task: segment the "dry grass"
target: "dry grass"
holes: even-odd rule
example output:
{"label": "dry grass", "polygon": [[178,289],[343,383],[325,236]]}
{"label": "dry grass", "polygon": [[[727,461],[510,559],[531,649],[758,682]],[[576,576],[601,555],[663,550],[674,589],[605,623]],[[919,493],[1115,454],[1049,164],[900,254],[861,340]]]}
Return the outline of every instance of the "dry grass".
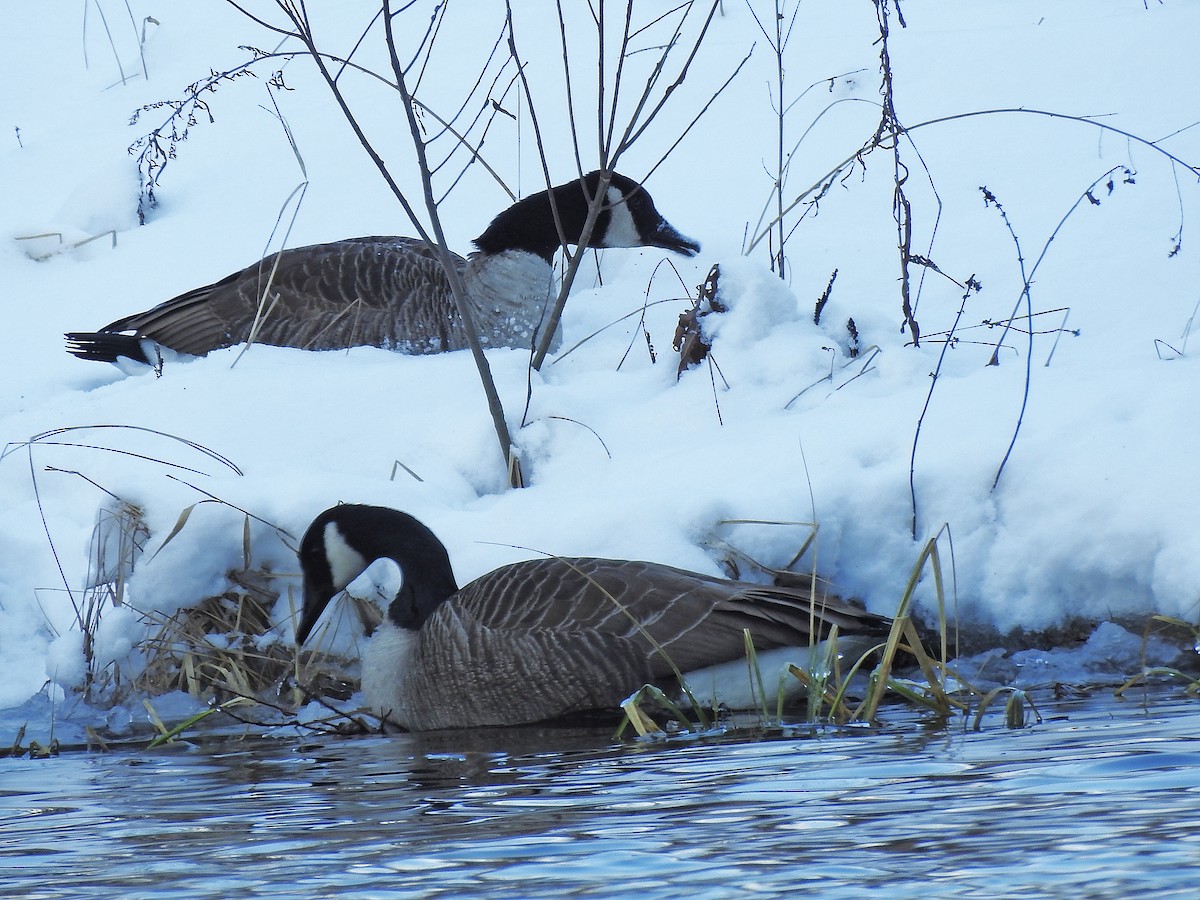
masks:
{"label": "dry grass", "polygon": [[259,640],[272,630],[271,613],[280,595],[271,586],[271,574],[246,571],[229,574],[233,585],[221,595],[207,598],[166,618],[150,612],[145,618],[152,632],[139,647],[147,663],[134,681],[135,688],[151,696],[179,689],[201,699],[220,702],[230,696],[255,697],[280,685],[294,667],[294,654],[281,643]]}
{"label": "dry grass", "polygon": [[[210,705],[204,716],[191,718],[183,727],[189,728],[210,713],[220,711],[236,718],[233,709],[280,722],[312,699],[327,703],[347,701],[358,688],[357,660],[342,658],[320,648],[298,654],[292,643],[288,624],[277,621],[283,589],[288,591],[291,610],[290,583],[296,575],[276,572],[254,564],[248,516],[244,530],[242,567],[227,574],[227,589],[167,616],[154,609],[153,598],[140,598],[136,607],[127,596],[126,586],[151,537],[140,507],[116,499],[99,512],[92,539],[87,586],[76,602],[76,622],[82,633],[87,672],[82,691],[88,702],[103,708],[140,700],[146,703],[169,692],[182,691]],[[107,610],[123,605],[139,614],[145,634],[124,661],[103,661],[94,654],[95,635]],[[369,633],[381,619],[379,609],[357,602],[353,610]],[[185,536],[193,507],[186,508],[160,546]],[[173,740],[181,730],[160,725],[158,742]],[[157,718],[151,705],[147,708],[152,721]],[[354,716],[334,711],[350,722]]]}
{"label": "dry grass", "polygon": [[[133,684],[138,693],[151,697],[178,690],[214,705],[225,705],[231,700],[252,701],[276,723],[281,715],[290,720],[300,707],[313,700],[326,704],[347,702],[359,688],[358,661],[329,652],[317,641],[316,649],[298,652],[287,633],[282,633],[272,619],[280,598],[277,575],[257,569],[229,573],[230,589],[167,617],[146,617],[152,630],[139,648],[147,662]],[[381,621],[381,611],[367,603],[355,602],[352,607],[365,630],[370,631]],[[344,730],[357,711],[344,711],[329,707],[333,718],[344,717],[337,730]]]}

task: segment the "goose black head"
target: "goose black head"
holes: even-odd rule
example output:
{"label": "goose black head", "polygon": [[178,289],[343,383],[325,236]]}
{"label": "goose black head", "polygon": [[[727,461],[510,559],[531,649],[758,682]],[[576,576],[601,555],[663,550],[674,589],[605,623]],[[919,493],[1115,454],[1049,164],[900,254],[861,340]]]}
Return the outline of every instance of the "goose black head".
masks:
{"label": "goose black head", "polygon": [[298,553],[303,575],[303,603],[301,619],[294,636],[298,646],[303,644],[331,599],[377,559],[392,559],[402,571],[402,586],[387,610],[389,620],[400,628],[417,629],[440,604],[458,590],[445,547],[427,527],[411,516],[390,508],[355,504],[341,504],[324,511],[313,520],[302,538]]}
{"label": "goose black head", "polygon": [[[482,252],[492,254],[510,250],[520,250],[533,253],[551,262],[555,252],[563,242],[578,245],[585,226],[589,205],[597,193],[603,173],[594,171],[582,178],[524,198],[497,216],[474,243]],[[700,244],[676,230],[658,211],[649,193],[636,181],[618,173],[612,173],[588,245],[598,247],[623,247],[654,246],[691,256],[699,252]],[[562,241],[553,215],[556,208],[562,228]]]}

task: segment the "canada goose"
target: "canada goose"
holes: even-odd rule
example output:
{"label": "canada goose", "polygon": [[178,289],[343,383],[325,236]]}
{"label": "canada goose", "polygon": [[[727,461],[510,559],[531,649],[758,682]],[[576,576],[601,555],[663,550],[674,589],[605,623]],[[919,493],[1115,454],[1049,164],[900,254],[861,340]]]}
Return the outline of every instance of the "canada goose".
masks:
{"label": "canada goose", "polygon": [[[122,358],[157,367],[174,354],[199,355],[250,340],[264,289],[269,294],[253,340],[261,343],[315,350],[367,345],[385,347],[416,355],[466,348],[467,342],[448,279],[432,246],[415,238],[372,236],[290,249],[268,257],[213,284],[184,293],[149,310],[114,321],[97,332],[67,332],[68,351],[81,358],[116,363]],[[530,346],[544,313],[553,280],[552,257],[561,243],[579,244],[590,201],[596,195],[601,172],[592,172],[583,178],[524,198],[497,216],[474,243],[477,249],[467,260],[455,255],[483,344],[494,347]],[[632,179],[614,172],[588,245],[596,247],[654,246],[694,256],[700,244],[680,233],[661,216],[648,192]],[[551,207],[557,208],[562,238]]]}
{"label": "canada goose", "polygon": [[[647,682],[673,692],[679,688],[672,662],[683,674],[731,663],[746,680],[744,629],[749,628],[759,651],[797,647],[805,663],[809,646],[836,624],[843,635],[883,635],[890,621],[830,596],[812,600],[809,591],[720,579],[650,562],[587,558],[545,558],[505,565],[458,589],[446,548],[426,526],[405,513],[383,507],[347,504],[330,508],[316,517],[301,540],[299,557],[304,579],[302,616],[295,633],[298,647],[305,642],[332,597],[380,560],[391,560],[394,594],[383,622],[368,644],[362,661],[365,703],[389,720],[413,731],[532,723],[590,710],[615,711],[623,699]],[[685,674],[687,684],[702,690],[705,674]]]}

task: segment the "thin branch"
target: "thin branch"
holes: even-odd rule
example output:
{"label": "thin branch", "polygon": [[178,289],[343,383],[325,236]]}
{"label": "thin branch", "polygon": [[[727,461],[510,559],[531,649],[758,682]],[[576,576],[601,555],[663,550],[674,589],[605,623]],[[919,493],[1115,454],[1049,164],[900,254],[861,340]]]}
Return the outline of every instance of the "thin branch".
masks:
{"label": "thin branch", "polygon": [[[1027,274],[1019,242],[1005,211],[991,192],[984,189],[986,199],[996,206],[1016,243],[1023,284],[1017,304],[1025,303],[1029,328],[1024,391],[1021,406],[1011,439],[994,478],[992,489],[996,488],[1013,450],[1022,425],[1029,398],[1030,390],[1034,331],[1031,295],[1031,287],[1037,270],[1045,259],[1051,245],[1072,214],[1086,201],[1097,203],[1092,193],[1096,187],[1107,179],[1111,185],[1113,173],[1124,170],[1128,181],[1131,176],[1129,170],[1117,165],[1100,176],[1080,195],[1063,216],[1046,241],[1036,261]],[[1016,316],[1017,306],[1001,334],[1001,343]],[[995,351],[988,365],[999,365],[998,355]]]}
{"label": "thin branch", "polygon": [[[573,82],[568,51],[568,44],[565,20],[563,11],[562,0],[557,0],[557,6],[563,69],[564,73],[568,120],[573,123],[576,119],[573,91]],[[578,130],[571,127],[570,133],[575,156],[577,170],[580,176],[584,174],[584,169],[580,150]],[[512,47],[515,59],[515,43]],[[530,106],[532,102],[530,97]]]}
{"label": "thin branch", "polygon": [[653,174],[666,160],[686,137],[700,120],[734,80],[750,59],[754,49],[752,45],[750,50],[726,80],[708,100],[676,138],[675,140],[650,168],[643,180],[643,184],[648,181]]}
{"label": "thin branch", "polygon": [[616,121],[619,104],[620,90],[624,81],[622,77],[626,60],[629,54],[629,46],[631,38],[631,27],[634,4],[631,0],[627,0],[626,11],[620,48],[617,58],[617,66],[613,82],[613,89],[609,112],[607,128],[601,123],[601,160],[606,160],[611,149],[613,137],[616,129]]}
{"label": "thin branch", "polygon": [[[683,84],[698,53],[721,1],[715,0],[699,32],[693,43],[690,54],[684,63],[674,82],[667,87],[656,105],[645,117],[643,124],[634,131],[634,127],[641,114],[644,104],[640,103],[632,116],[626,132],[617,148],[613,152],[613,162],[638,139],[652,123],[665,106],[673,92]],[[656,70],[656,75],[665,63],[667,54],[674,43],[673,39],[664,53]],[[678,35],[683,23],[682,18],[676,31]],[[690,7],[684,18],[690,13]]]}
{"label": "thin branch", "polygon": [[[1189,163],[1150,140],[1091,118],[1038,109],[1018,107],[1014,108],[996,108],[955,114],[939,117],[903,127],[899,134],[908,134],[923,128],[965,119],[987,116],[1012,114],[1048,117],[1087,125],[1122,136],[1151,149],[1200,178],[1200,166]],[[802,203],[812,194],[822,192],[830,182],[878,146],[873,137],[831,169],[808,188],[796,196],[784,209],[785,215]],[[748,244],[745,252],[750,253],[767,237],[776,223],[773,219]]]}
{"label": "thin branch", "polygon": [[399,60],[393,27],[395,15],[388,0],[383,1],[383,19],[388,53],[418,161],[426,210],[430,217],[430,228],[426,228],[414,207],[392,176],[385,162],[368,139],[326,63],[326,55],[319,51],[303,2],[277,1],[277,6],[293,21],[300,39],[332,93],[345,118],[422,239],[434,249],[450,284],[466,337],[479,373],[502,452],[512,483],[518,470],[502,406],[466,300],[466,292],[453,257],[448,248],[437,211],[437,204],[433,196],[429,164],[416,115],[416,106],[407,88],[404,70]]}
{"label": "thin branch", "polygon": [[532,368],[540,370],[556,331],[572,286],[600,213],[605,204],[612,174],[612,170],[602,170],[597,183],[596,196],[588,198],[589,203],[587,216],[574,255],[569,251],[559,223],[556,205],[551,203],[560,232],[566,259],[566,267],[557,298],[547,318],[531,362]]}
{"label": "thin branch", "polygon": [[915,486],[915,459],[923,422],[929,410],[935,388],[938,381],[947,350],[953,345],[953,334],[964,313],[967,300],[980,287],[973,275],[965,283],[966,288],[957,314],[946,341],[942,345],[937,364],[931,378],[929,390],[916,425],[910,457],[909,482],[912,513],[911,528],[913,539],[917,540],[918,528],[918,510]]}
{"label": "thin branch", "polygon": [[467,340],[479,374],[510,479],[511,486],[521,486],[514,479],[515,449],[508,429],[502,404],[467,301],[467,293],[457,266],[448,248],[433,194],[430,171],[423,141],[397,53],[389,0],[383,0],[385,33],[389,56],[400,93],[418,161],[426,207],[436,240],[430,242],[435,248],[451,287]]}
{"label": "thin branch", "polygon": [[[245,17],[267,30],[285,37],[290,38],[300,39],[300,34],[296,31],[290,31],[284,28],[275,25],[260,17],[253,14],[245,7],[234,0],[224,0],[227,4],[233,7]],[[287,13],[286,7],[284,10]]]}

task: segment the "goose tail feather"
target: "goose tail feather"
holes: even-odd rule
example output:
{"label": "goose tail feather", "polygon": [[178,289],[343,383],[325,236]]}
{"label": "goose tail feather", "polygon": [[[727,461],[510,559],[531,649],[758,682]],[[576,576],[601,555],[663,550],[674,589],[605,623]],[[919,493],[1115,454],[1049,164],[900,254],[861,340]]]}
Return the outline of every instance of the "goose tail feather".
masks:
{"label": "goose tail feather", "polygon": [[86,360],[116,363],[122,358],[147,365],[155,365],[146,354],[142,338],[135,335],[102,331],[100,332],[70,332],[65,334],[68,352],[82,359]]}

